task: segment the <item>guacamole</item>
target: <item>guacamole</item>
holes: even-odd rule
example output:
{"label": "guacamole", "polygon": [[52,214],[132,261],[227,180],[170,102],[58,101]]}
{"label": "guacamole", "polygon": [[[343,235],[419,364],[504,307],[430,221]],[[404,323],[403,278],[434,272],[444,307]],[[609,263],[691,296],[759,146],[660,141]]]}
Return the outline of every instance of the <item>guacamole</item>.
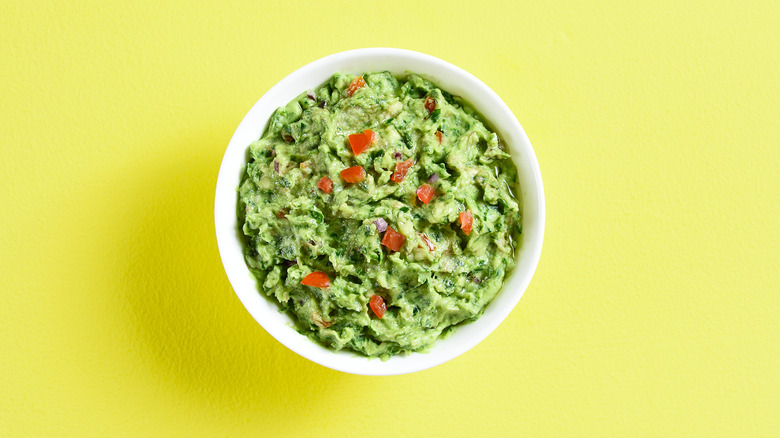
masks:
{"label": "guacamole", "polygon": [[302,95],[274,112],[262,137],[249,146],[248,161],[239,192],[238,217],[246,240],[245,259],[261,290],[290,314],[298,331],[334,350],[348,349],[366,356],[386,359],[394,355],[423,350],[461,324],[476,320],[501,289],[504,279],[515,264],[514,246],[521,236],[521,209],[512,191],[517,187],[517,171],[500,139],[471,107],[417,74],[397,78],[386,71],[359,75],[335,74],[327,83]]}

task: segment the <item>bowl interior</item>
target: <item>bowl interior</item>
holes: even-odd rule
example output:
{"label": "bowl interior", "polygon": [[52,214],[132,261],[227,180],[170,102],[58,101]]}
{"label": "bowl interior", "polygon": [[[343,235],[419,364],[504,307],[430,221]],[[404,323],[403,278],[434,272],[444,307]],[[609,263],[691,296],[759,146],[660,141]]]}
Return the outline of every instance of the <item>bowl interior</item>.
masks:
{"label": "bowl interior", "polygon": [[[467,351],[481,341],[501,323],[515,306],[530,282],[540,256],[544,226],[544,201],[540,171],[529,140],[515,117],[503,101],[490,89],[472,75],[457,67],[431,56],[399,49],[361,49],[331,55],[300,68],[276,84],[254,105],[239,125],[226,150],[218,177],[215,202],[215,227],[220,254],[227,275],[238,297],[250,313],[273,337],[298,354],[324,366],[350,373],[372,375],[400,374],[422,370],[447,361]],[[412,72],[421,74],[452,94],[460,96],[480,112],[509,148],[518,173],[523,214],[523,241],[516,247],[518,263],[506,281],[504,288],[487,308],[480,320],[461,326],[447,338],[440,340],[426,352],[394,357],[384,362],[378,359],[369,359],[350,352],[334,352],[311,341],[294,330],[288,315],[279,312],[278,305],[260,291],[243,258],[243,243],[236,214],[237,190],[244,168],[248,145],[260,137],[275,108],[285,105],[301,93],[322,84],[337,72],[358,73],[385,70],[400,75]]]}

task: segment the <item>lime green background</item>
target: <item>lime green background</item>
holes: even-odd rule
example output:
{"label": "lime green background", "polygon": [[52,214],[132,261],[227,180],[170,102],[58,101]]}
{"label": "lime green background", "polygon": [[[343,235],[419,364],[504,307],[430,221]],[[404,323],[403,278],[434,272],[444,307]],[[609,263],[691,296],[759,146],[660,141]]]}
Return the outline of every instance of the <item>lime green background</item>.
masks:
{"label": "lime green background", "polygon": [[[408,436],[776,436],[780,428],[780,293],[778,216],[780,212],[780,7],[777,2],[669,1],[632,5],[600,0],[557,4],[518,2],[230,2],[71,2],[59,4],[14,1],[0,3],[0,183],[0,436],[364,436],[380,432]],[[540,267],[520,304],[491,336],[468,353],[444,365],[411,375],[374,379],[344,374],[307,362],[276,342],[242,308],[223,273],[214,237],[212,207],[217,172],[224,149],[241,118],[265,91],[294,69],[330,53],[372,45],[407,48],[437,56],[472,72],[502,96],[526,129],[541,165],[547,200],[547,229]]]}

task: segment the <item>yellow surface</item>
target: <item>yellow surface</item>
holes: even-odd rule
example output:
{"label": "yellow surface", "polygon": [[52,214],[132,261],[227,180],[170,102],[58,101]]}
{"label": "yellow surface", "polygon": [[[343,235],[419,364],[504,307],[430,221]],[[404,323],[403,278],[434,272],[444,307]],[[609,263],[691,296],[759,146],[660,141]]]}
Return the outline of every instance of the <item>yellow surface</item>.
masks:
{"label": "yellow surface", "polygon": [[[382,431],[406,436],[776,436],[780,431],[780,38],[779,2],[672,1],[633,6],[611,1],[549,2],[452,2],[422,6],[417,1],[367,2],[229,2],[24,2],[0,2],[0,183],[0,435],[5,436],[361,436]],[[438,56],[475,74],[502,96],[526,128],[541,165],[547,197],[547,232],[540,266],[523,300],[496,332],[469,353],[437,368],[406,376],[374,378],[341,374],[306,361],[277,343],[243,309],[222,271],[213,231],[213,194],[219,162],[233,131],[250,106],[277,81],[301,65],[333,52],[374,45],[407,48]]]}

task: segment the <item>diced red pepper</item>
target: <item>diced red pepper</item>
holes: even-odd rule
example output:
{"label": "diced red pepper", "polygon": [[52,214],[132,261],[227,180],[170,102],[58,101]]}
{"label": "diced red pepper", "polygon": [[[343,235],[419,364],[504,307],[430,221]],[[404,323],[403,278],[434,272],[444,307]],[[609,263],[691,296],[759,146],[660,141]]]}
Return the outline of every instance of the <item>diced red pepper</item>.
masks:
{"label": "diced red pepper", "polygon": [[301,284],[314,287],[321,288],[326,288],[330,286],[330,282],[328,276],[323,272],[319,271],[315,271],[307,275],[301,282]]}
{"label": "diced red pepper", "polygon": [[357,77],[353,79],[348,88],[347,92],[347,96],[350,97],[359,89],[365,86],[366,84],[362,76],[357,76]]}
{"label": "diced red pepper", "polygon": [[393,251],[399,251],[403,245],[406,238],[405,236],[397,232],[391,227],[388,226],[382,239],[381,244],[387,247]]}
{"label": "diced red pepper", "polygon": [[405,177],[408,171],[413,164],[413,160],[411,157],[408,161],[398,162],[396,164],[395,170],[391,177],[392,181],[397,183],[401,183]]}
{"label": "diced red pepper", "polygon": [[383,298],[377,295],[372,295],[369,303],[372,310],[377,317],[381,319],[386,311],[386,304]]}
{"label": "diced red pepper", "polygon": [[317,186],[320,189],[324,192],[328,194],[332,193],[333,185],[333,183],[328,176],[323,176],[319,181]]}
{"label": "diced red pepper", "polygon": [[437,138],[439,143],[441,144],[442,142],[442,131],[438,130],[437,130],[435,134]]}
{"label": "diced red pepper", "polygon": [[467,236],[472,230],[473,220],[473,216],[471,211],[467,209],[467,211],[459,213],[459,217],[461,224],[461,228]]}
{"label": "diced red pepper", "polygon": [[436,248],[435,245],[424,233],[420,233],[419,235],[424,242],[428,247],[430,251],[435,251]]}
{"label": "diced red pepper", "polygon": [[432,113],[436,108],[436,102],[434,98],[430,96],[427,96],[425,100],[424,105],[425,109],[430,113]]}
{"label": "diced red pepper", "polygon": [[359,166],[354,166],[344,170],[340,172],[341,177],[348,183],[358,183],[364,180],[366,176],[366,173],[363,167]]}
{"label": "diced red pepper", "polygon": [[418,188],[416,192],[417,196],[423,203],[428,204],[434,196],[435,192],[434,188],[428,184],[423,184]]}
{"label": "diced red pepper", "polygon": [[348,136],[349,142],[354,154],[354,155],[358,155],[364,151],[373,143],[375,139],[375,135],[373,131],[369,129],[365,129],[362,133],[352,134]]}

